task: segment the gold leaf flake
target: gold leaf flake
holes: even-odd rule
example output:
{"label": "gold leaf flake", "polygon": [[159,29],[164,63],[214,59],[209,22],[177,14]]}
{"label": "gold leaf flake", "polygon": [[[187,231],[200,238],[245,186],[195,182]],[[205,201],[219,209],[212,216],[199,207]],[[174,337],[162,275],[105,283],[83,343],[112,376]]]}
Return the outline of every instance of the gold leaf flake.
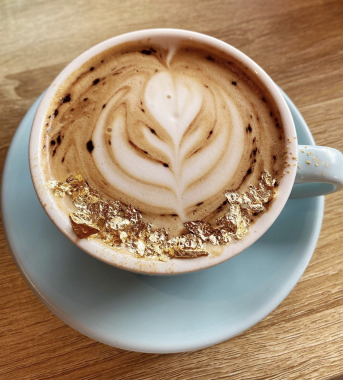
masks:
{"label": "gold leaf flake", "polygon": [[71,213],[69,217],[74,231],[77,237],[80,239],[86,238],[92,235],[97,233],[100,229],[99,228],[88,221],[87,221],[80,216],[75,213]]}

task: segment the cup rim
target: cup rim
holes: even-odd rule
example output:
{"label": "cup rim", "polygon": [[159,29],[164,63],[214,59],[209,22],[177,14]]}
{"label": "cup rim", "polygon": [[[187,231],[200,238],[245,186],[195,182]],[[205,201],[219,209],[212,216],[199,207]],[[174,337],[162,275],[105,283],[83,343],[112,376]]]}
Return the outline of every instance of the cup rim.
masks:
{"label": "cup rim", "polygon": [[159,261],[155,259],[141,258],[131,254],[125,249],[115,249],[95,240],[78,239],[74,233],[67,215],[60,210],[51,192],[47,189],[40,151],[43,125],[46,113],[52,99],[62,83],[78,68],[94,56],[111,47],[135,40],[169,38],[191,39],[212,46],[233,57],[251,69],[266,87],[276,103],[282,119],[286,139],[291,138],[293,151],[297,153],[297,136],[293,119],[287,104],[276,85],[261,67],[242,52],[225,42],[204,34],[186,30],[170,29],[150,29],[135,31],[110,38],[92,47],[77,57],[62,70],[49,87],[43,97],[36,112],[31,131],[29,145],[29,162],[32,181],[39,200],[49,217],[65,236],[83,250],[92,256],[111,265],[137,273],[163,275],[187,273],[211,267],[219,264],[231,258],[246,249],[261,237],[274,222],[284,207],[292,189],[296,174],[296,166],[292,165],[288,168],[289,172],[281,180],[278,187],[278,194],[267,213],[263,214],[254,224],[244,239],[233,242],[225,246],[222,253],[216,257],[212,255],[189,259],[172,259],[167,262]]}

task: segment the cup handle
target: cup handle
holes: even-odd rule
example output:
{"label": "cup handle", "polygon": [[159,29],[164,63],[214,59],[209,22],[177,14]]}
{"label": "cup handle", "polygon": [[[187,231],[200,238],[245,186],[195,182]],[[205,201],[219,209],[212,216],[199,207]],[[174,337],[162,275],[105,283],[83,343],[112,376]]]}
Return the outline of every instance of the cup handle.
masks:
{"label": "cup handle", "polygon": [[335,192],[343,188],[343,154],[336,149],[322,146],[300,145],[298,147],[298,167],[294,185],[291,193],[290,198],[302,198],[323,195]]}

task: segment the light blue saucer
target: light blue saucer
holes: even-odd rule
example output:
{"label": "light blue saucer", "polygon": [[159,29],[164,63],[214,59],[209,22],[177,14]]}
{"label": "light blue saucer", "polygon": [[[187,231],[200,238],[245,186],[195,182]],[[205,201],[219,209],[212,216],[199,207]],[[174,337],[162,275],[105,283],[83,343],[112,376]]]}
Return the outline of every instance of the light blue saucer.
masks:
{"label": "light blue saucer", "polygon": [[[7,239],[15,261],[22,275],[38,298],[56,315],[66,323],[87,336],[112,346],[135,351],[159,353],[168,353],[200,349],[228,339],[251,327],[277,307],[289,293],[302,275],[312,255],[320,232],[324,207],[323,197],[288,201],[280,216],[266,234],[247,250],[230,260],[218,266],[195,273],[171,277],[152,277],[130,273],[110,266],[91,257],[79,249],[63,236],[46,215],[35,194],[30,176],[28,162],[28,143],[31,124],[40,99],[38,99],[25,116],[16,133],[8,153],[3,176],[2,199],[3,218]],[[288,97],[284,95],[294,118],[300,144],[314,144],[311,134],[302,117]]]}

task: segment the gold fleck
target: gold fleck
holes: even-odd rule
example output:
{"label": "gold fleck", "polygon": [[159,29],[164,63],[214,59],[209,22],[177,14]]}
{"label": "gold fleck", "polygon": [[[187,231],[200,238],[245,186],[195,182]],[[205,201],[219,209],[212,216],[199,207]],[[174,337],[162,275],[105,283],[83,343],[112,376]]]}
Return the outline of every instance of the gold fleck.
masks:
{"label": "gold fleck", "polygon": [[289,169],[287,172],[288,173],[290,173]]}
{"label": "gold fleck", "polygon": [[319,166],[317,162],[315,165],[317,168]]}
{"label": "gold fleck", "polygon": [[325,172],[320,173],[323,175],[321,176],[325,176]]}
{"label": "gold fleck", "polygon": [[316,162],[318,165],[320,161],[319,160],[319,159],[314,156],[312,157],[314,158],[312,158],[314,162]]}
{"label": "gold fleck", "polygon": [[310,152],[306,154],[308,155],[306,156],[310,156],[311,154],[311,152]]}
{"label": "gold fleck", "polygon": [[310,164],[312,163],[308,160],[306,160],[306,164]]}
{"label": "gold fleck", "polygon": [[292,156],[293,160],[297,160],[297,157],[293,156],[293,158]]}
{"label": "gold fleck", "polygon": [[330,165],[327,163],[325,163],[325,166],[328,167]]}
{"label": "gold fleck", "polygon": [[69,217],[74,231],[77,237],[80,239],[86,238],[92,235],[97,233],[100,229],[99,228],[88,221],[84,220],[82,215],[78,215],[75,213],[71,213]]}
{"label": "gold fleck", "polygon": [[298,165],[298,168],[301,169],[300,165]]}
{"label": "gold fleck", "polygon": [[303,153],[305,153],[305,150],[300,151]]}

